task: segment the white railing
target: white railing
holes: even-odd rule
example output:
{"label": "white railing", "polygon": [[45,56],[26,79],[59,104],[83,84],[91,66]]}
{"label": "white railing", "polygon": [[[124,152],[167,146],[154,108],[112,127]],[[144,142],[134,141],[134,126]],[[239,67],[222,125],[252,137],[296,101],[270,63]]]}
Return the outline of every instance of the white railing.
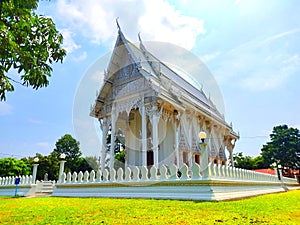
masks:
{"label": "white railing", "polygon": [[20,182],[19,185],[28,185],[33,184],[33,177],[32,175],[28,176],[29,175],[24,176],[25,175],[21,176],[17,176],[17,177],[14,176],[0,177],[0,186],[10,186],[15,185],[15,179],[18,177],[20,178]]}
{"label": "white railing", "polygon": [[[124,183],[141,182],[178,181],[201,180],[213,180],[234,181],[270,183],[280,182],[277,175],[265,174],[243,169],[213,164],[209,164],[207,169],[201,171],[199,164],[193,164],[190,171],[186,165],[183,165],[180,169],[175,165],[168,167],[164,165],[159,168],[152,166],[148,171],[148,167],[126,167],[124,171],[121,167],[116,171],[114,168],[110,173],[106,168],[102,174],[99,169],[96,173],[93,169],[90,173],[88,171],[76,173],[77,172],[72,173],[70,172],[62,174],[60,185],[61,184],[95,183]],[[281,181],[288,185],[296,185],[297,183],[296,179],[283,177]]]}

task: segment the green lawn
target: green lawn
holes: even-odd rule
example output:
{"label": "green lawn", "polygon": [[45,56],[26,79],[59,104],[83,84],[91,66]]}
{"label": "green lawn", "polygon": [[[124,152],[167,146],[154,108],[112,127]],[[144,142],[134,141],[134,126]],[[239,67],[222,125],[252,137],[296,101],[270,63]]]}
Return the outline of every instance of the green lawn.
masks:
{"label": "green lawn", "polygon": [[0,224],[202,224],[284,224],[289,225],[296,224],[300,224],[300,190],[283,193],[266,195],[242,200],[225,202],[201,202],[187,201],[165,200],[122,199],[92,198],[58,198],[54,197],[34,198],[0,198]]}

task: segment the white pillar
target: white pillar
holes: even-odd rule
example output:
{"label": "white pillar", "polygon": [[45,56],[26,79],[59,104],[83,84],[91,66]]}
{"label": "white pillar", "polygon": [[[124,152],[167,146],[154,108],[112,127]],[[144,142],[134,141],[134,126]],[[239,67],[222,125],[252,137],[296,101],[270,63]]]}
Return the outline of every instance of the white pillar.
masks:
{"label": "white pillar", "polygon": [[159,142],[158,137],[158,128],[159,116],[155,115],[154,113],[152,116],[152,138],[153,150],[154,166],[158,167],[158,140]]}
{"label": "white pillar", "polygon": [[146,114],[145,109],[144,102],[142,102],[141,110],[140,111],[142,119],[142,147],[141,151],[142,155],[142,166],[147,166],[147,127]]}
{"label": "white pillar", "polygon": [[36,182],[37,168],[39,164],[35,163],[33,165],[32,182],[34,185]]}
{"label": "white pillar", "polygon": [[101,169],[102,175],[105,169],[105,161],[107,150],[107,145],[106,141],[107,142],[106,138],[107,138],[108,127],[107,118],[103,118],[102,125],[102,144],[100,162]]}
{"label": "white pillar", "polygon": [[208,173],[207,174],[208,168],[208,157],[207,144],[205,143],[200,143],[201,154],[200,161],[200,171],[202,172],[202,176],[205,177],[207,177]]}
{"label": "white pillar", "polygon": [[192,121],[191,119],[189,122],[190,123],[189,134],[190,150],[188,155],[189,169],[190,171],[191,169],[193,160],[192,157],[192,146],[193,142],[192,144],[193,137],[193,133],[192,130],[193,132]]}
{"label": "white pillar", "polygon": [[114,156],[115,140],[115,120],[114,109],[112,110],[111,119],[111,138],[110,142],[111,140],[110,153],[110,170],[111,172],[114,167]]}
{"label": "white pillar", "polygon": [[229,151],[230,157],[229,155],[231,163],[231,167],[234,167],[234,163],[233,154],[233,149],[230,149]]}
{"label": "white pillar", "polygon": [[179,166],[179,147],[178,149],[179,145],[179,123],[178,125],[175,119],[174,125],[174,129],[175,141],[175,146],[174,144],[175,149],[176,159],[176,164],[178,168]]}
{"label": "white pillar", "polygon": [[66,161],[65,160],[61,160],[60,163],[59,176],[59,180],[58,178],[59,183],[62,183],[62,176],[64,172],[64,165]]}

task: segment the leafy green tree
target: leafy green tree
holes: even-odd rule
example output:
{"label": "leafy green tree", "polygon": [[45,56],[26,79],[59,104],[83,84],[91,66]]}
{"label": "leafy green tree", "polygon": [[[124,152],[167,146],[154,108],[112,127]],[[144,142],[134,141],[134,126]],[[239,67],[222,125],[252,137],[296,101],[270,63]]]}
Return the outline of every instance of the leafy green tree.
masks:
{"label": "leafy green tree", "polygon": [[253,159],[249,156],[243,156],[243,153],[241,152],[237,153],[235,153],[233,157],[234,162],[234,166],[238,168],[248,169],[251,170],[249,169],[254,169],[254,164]]}
{"label": "leafy green tree", "polygon": [[79,165],[77,169],[76,168],[77,173],[79,171],[85,172],[86,171],[90,172],[92,170],[97,171],[99,167],[97,162],[97,158],[95,157],[88,157],[84,158],[82,157],[78,159],[78,165]]}
{"label": "leafy green tree", "polygon": [[234,159],[234,163],[235,167],[240,168],[251,170],[254,169],[261,169],[270,167],[265,163],[265,162],[262,156],[261,155],[253,158],[253,157],[248,156],[244,156],[242,152],[238,152],[240,153],[235,153],[233,159]]}
{"label": "leafy green tree", "polygon": [[[32,168],[34,163],[34,159],[36,156],[39,160],[38,162],[37,175],[36,179],[39,180],[44,180],[44,177],[47,172],[48,176],[48,180],[56,180],[58,179],[59,165],[59,160],[57,156],[57,155],[52,153],[47,156],[45,156],[37,152],[35,157],[23,158],[22,160],[28,164],[30,165],[31,169],[32,170]],[[31,171],[30,175],[33,172]]]}
{"label": "leafy green tree", "polygon": [[81,162],[80,158],[82,154],[79,147],[80,143],[74,138],[69,134],[66,134],[63,136],[56,142],[54,151],[53,152],[58,158],[63,152],[66,156],[66,165],[65,163],[66,172],[71,171],[77,171],[79,167]]}
{"label": "leafy green tree", "polygon": [[265,169],[270,167],[265,161],[263,157],[260,155],[254,158],[253,159],[253,164],[254,168],[252,169]]}
{"label": "leafy green tree", "polygon": [[0,177],[10,176],[29,175],[32,173],[31,168],[29,164],[21,160],[19,160],[15,158],[3,158],[1,159],[0,160]]}
{"label": "leafy green tree", "polygon": [[[62,48],[63,38],[56,28],[51,18],[45,16],[37,15],[35,11],[38,5],[39,0],[0,0],[0,100],[6,100],[6,91],[15,91],[12,82],[17,83],[37,89],[48,85],[49,83],[48,79],[51,75],[52,69],[51,64],[54,62],[62,62],[67,52]],[[19,80],[14,80],[10,74],[13,70],[17,71],[20,75]]]}
{"label": "leafy green tree", "polygon": [[99,168],[99,158],[98,160],[96,156],[89,156],[84,158],[84,162],[88,164],[89,167],[86,169],[85,170],[91,171],[93,169],[95,171],[97,171]]}
{"label": "leafy green tree", "polygon": [[262,153],[261,154],[265,161],[269,166],[274,163],[280,164],[284,168],[296,169],[300,169],[300,134],[298,128],[290,128],[286,125],[280,125],[274,127],[272,132],[270,136],[271,141],[267,142],[261,149]]}
{"label": "leafy green tree", "polygon": [[121,168],[125,169],[125,149],[118,151],[115,155],[115,160],[114,165],[115,169]]}

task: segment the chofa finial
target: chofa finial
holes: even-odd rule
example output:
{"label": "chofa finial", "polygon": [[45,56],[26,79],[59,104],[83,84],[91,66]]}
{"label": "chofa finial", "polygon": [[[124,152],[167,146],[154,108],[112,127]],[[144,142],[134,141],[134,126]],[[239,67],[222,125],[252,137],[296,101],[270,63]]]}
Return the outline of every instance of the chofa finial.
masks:
{"label": "chofa finial", "polygon": [[116,20],[117,26],[119,31],[121,31],[120,25],[119,25],[118,21],[119,17],[117,17]]}
{"label": "chofa finial", "polygon": [[141,44],[142,42],[140,34],[140,31],[138,34],[138,38],[140,42]]}

